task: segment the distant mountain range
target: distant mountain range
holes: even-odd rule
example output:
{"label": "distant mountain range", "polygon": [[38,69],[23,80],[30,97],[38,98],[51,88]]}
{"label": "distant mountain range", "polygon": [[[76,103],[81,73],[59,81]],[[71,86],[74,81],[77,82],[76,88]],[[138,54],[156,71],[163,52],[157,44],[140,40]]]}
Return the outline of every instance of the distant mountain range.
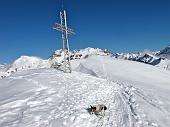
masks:
{"label": "distant mountain range", "polygon": [[[157,65],[164,61],[170,60],[170,46],[167,46],[166,48],[160,51],[156,52],[152,52],[146,49],[142,52],[134,53],[113,53],[109,51],[106,49],[103,50],[98,48],[87,48],[79,50],[75,50],[71,52],[70,53],[71,60],[76,59],[82,59],[86,58],[91,55],[97,55],[108,56],[120,59],[129,60],[140,62],[152,65]],[[64,56],[64,54],[62,50],[57,50],[52,54],[53,55],[49,57],[49,61],[53,62],[57,62],[58,64],[62,63]]]}
{"label": "distant mountain range", "polygon": [[[129,60],[143,63],[161,67],[166,69],[170,69],[170,45],[164,49],[160,51],[154,52],[152,52],[148,50],[144,50],[143,52],[133,53],[113,53],[106,49],[92,48],[87,48],[79,50],[75,50],[70,52],[70,58],[71,60],[80,59],[85,59],[90,56],[94,55],[107,56],[117,59]],[[57,68],[61,66],[63,64],[64,58],[64,52],[61,50],[56,50],[47,60],[43,60],[43,59],[37,57],[23,56],[22,56],[16,60],[10,65],[4,64],[5,65],[0,65],[0,78],[2,78],[10,75],[14,72],[24,70],[40,68],[48,68],[53,67]]]}

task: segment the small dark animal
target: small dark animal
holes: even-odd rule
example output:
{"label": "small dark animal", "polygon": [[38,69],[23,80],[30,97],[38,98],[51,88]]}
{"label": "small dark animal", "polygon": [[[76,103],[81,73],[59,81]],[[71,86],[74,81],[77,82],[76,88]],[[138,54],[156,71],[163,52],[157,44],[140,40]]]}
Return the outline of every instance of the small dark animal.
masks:
{"label": "small dark animal", "polygon": [[106,109],[107,111],[107,107],[105,105],[101,104],[97,105],[92,105],[94,106],[90,105],[91,108],[90,109],[91,114],[96,114],[96,115],[101,113],[101,115],[104,115],[105,111]]}

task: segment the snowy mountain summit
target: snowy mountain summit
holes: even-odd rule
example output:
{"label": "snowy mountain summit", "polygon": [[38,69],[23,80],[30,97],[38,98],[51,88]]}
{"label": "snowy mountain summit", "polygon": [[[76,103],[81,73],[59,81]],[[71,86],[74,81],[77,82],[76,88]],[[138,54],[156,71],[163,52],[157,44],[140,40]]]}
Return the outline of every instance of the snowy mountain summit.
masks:
{"label": "snowy mountain summit", "polygon": [[35,57],[31,56],[33,57],[25,56],[21,56],[21,57],[14,61],[14,64],[13,62],[12,67],[13,69],[22,70],[34,69],[41,68],[49,68],[50,66],[47,60],[42,60],[41,58]]}
{"label": "snowy mountain summit", "polygon": [[[91,48],[89,47],[84,49],[78,50],[76,50],[70,51],[70,54],[71,60],[78,59],[83,59],[88,57],[89,56],[95,55],[106,56],[110,55],[110,56],[113,54],[106,49],[103,50],[98,48]],[[53,55],[49,57],[49,60],[51,60],[55,59],[58,63],[62,62],[63,58],[64,60],[64,55],[63,50],[57,50],[52,54]]]}
{"label": "snowy mountain summit", "polygon": [[[159,57],[156,53],[146,50],[140,53],[112,53],[106,50],[91,48],[88,48],[76,51],[72,51],[70,55],[71,59],[72,73],[64,73],[53,67],[53,64],[62,65],[64,57],[63,50],[57,50],[47,61],[37,57],[22,56],[9,65],[0,65],[2,79],[0,81],[0,127],[69,127],[170,127],[170,79],[170,71],[168,71],[168,59]],[[107,106],[107,109],[104,115],[100,115],[90,114],[90,105],[94,105],[97,104],[103,104]],[[156,64],[156,60],[160,60]]]}
{"label": "snowy mountain summit", "polygon": [[[79,50],[76,50],[70,51],[70,58],[71,60],[80,59],[85,59],[89,57],[90,56],[96,55],[105,56],[112,56],[112,53],[107,50],[108,49],[103,50],[98,48],[89,48],[91,47]],[[62,64],[64,60],[64,54],[63,50],[57,50],[48,58],[50,59],[48,59],[52,67],[54,64],[55,68],[57,66],[63,65]]]}
{"label": "snowy mountain summit", "polygon": [[5,66],[5,71],[2,72],[2,68],[1,71],[0,69],[1,75],[0,74],[1,78],[3,78],[9,76],[13,73],[17,72],[18,71],[23,71],[33,69],[46,68],[50,68],[51,66],[49,62],[47,61],[49,60],[43,60],[40,58],[32,56],[22,56],[16,60],[10,65],[9,64],[6,68]]}
{"label": "snowy mountain summit", "polygon": [[[71,60],[82,59],[86,59],[91,56],[107,56],[119,59],[129,60],[134,61],[141,62],[146,64],[155,65],[159,67],[170,69],[170,67],[169,53],[170,45],[163,50],[156,53],[152,52],[148,50],[144,50],[143,52],[133,53],[113,53],[107,50],[108,49],[91,48],[87,48],[79,50],[74,50],[70,52],[70,58]],[[45,68],[50,68],[52,67],[57,68],[61,66],[63,64],[64,60],[64,54],[63,50],[59,49],[61,50],[57,50],[46,60],[44,60],[40,58],[32,56],[22,56],[16,60],[10,65],[7,66],[5,70],[3,69],[0,70],[0,78],[3,78],[8,76],[17,71],[28,70],[32,69]]]}

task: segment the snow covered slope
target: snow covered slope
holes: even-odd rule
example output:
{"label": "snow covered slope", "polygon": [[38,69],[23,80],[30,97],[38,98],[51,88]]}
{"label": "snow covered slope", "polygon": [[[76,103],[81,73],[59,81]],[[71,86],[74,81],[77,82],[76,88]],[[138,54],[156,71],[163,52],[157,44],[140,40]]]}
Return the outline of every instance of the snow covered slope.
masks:
{"label": "snow covered slope", "polygon": [[[49,69],[54,61],[50,60],[46,61],[35,57],[30,57],[24,56],[15,61],[6,72],[15,72],[0,81],[0,127],[57,127],[102,127],[100,126],[109,127],[170,127],[170,71],[151,65],[138,62],[114,58],[114,55],[105,50],[87,48],[87,49],[75,52],[72,56],[71,64],[74,71],[70,74],[65,74],[54,69]],[[101,103],[106,105],[108,109],[103,117],[89,114],[89,106],[95,104],[101,104]],[[56,54],[57,57],[62,61],[62,54]],[[164,61],[167,66],[168,62],[166,58]],[[157,65],[164,66],[161,62]],[[151,53],[151,57],[155,58]]]}
{"label": "snow covered slope", "polygon": [[164,59],[163,61],[162,59],[160,63],[155,66],[163,68],[166,70],[170,70],[170,60],[168,59]]}
{"label": "snow covered slope", "polygon": [[[47,60],[43,60],[40,58],[32,56],[22,56],[16,60],[10,65],[3,67],[3,69],[3,73],[1,70],[0,72],[0,79],[3,78],[4,78],[11,75],[13,73],[19,71],[23,71],[33,69],[46,68],[50,68],[51,66],[50,62]],[[1,69],[2,67],[0,69]]]}
{"label": "snow covered slope", "polygon": [[132,87],[136,90],[132,91],[134,92],[134,98],[136,98],[136,102],[138,105],[137,109],[141,111],[142,112],[138,114],[143,120],[148,121],[149,126],[150,125],[149,121],[153,121],[158,124],[154,126],[169,127],[170,125],[170,120],[169,122],[170,116],[170,72],[165,70],[161,68],[157,68],[157,67],[142,63],[131,61],[116,59],[115,59],[108,57],[96,56],[98,57],[94,56],[93,57],[89,57],[88,59],[72,61],[72,67],[76,70],[80,63],[82,65],[89,70],[93,71],[97,76],[103,78],[116,82],[121,85],[125,87],[131,88]]}
{"label": "snow covered slope", "polygon": [[14,63],[12,65],[11,69],[24,70],[32,69],[45,68],[49,68],[50,66],[50,65],[47,60],[42,60],[41,58],[30,56],[32,57],[28,56],[21,56],[21,57],[14,61]]}
{"label": "snow covered slope", "polygon": [[[145,123],[140,118],[137,113],[135,101],[132,96],[133,94],[133,89],[123,89],[119,84],[103,79],[99,78],[89,75],[76,72],[69,74],[65,74],[61,72],[51,69],[40,69],[36,70],[28,70],[24,72],[18,72],[11,76],[4,79],[0,80],[0,127],[94,127],[98,126],[117,127],[124,127],[141,126]],[[105,112],[105,117],[93,115],[89,114],[89,105],[98,104],[105,104],[109,109]],[[154,125],[156,123],[149,123]]]}

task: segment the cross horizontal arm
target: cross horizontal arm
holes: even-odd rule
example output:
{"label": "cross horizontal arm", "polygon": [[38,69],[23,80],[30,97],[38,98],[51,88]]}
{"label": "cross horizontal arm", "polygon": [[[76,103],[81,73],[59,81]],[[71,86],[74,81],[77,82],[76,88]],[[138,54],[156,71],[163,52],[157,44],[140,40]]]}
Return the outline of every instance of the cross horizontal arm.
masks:
{"label": "cross horizontal arm", "polygon": [[54,29],[62,32],[63,31],[67,31],[68,33],[69,34],[74,35],[75,34],[72,29],[68,28],[66,30],[66,27],[60,24],[56,23],[54,27],[52,28]]}

